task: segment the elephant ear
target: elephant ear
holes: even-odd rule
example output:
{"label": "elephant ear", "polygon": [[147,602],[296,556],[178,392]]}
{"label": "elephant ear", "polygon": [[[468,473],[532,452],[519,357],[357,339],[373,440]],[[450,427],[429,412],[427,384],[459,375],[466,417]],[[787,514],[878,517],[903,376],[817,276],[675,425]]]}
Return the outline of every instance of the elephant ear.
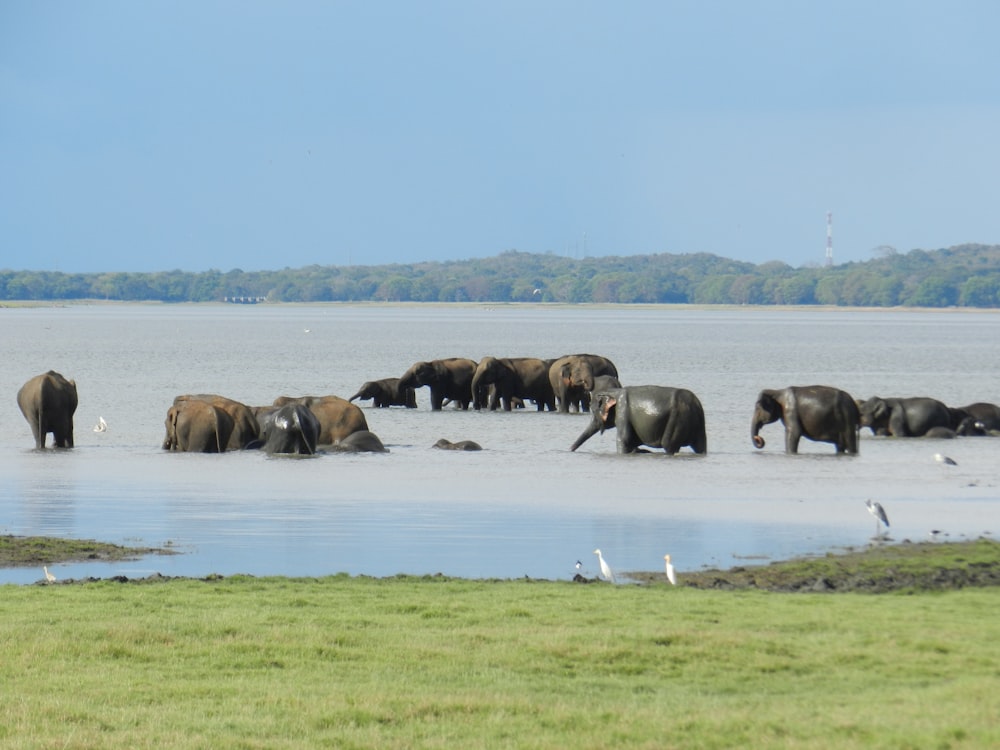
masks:
{"label": "elephant ear", "polygon": [[599,408],[602,425],[602,433],[605,426],[609,426],[609,422],[613,423],[614,417],[614,409],[617,403],[617,399],[613,396],[609,395],[603,395],[600,397]]}

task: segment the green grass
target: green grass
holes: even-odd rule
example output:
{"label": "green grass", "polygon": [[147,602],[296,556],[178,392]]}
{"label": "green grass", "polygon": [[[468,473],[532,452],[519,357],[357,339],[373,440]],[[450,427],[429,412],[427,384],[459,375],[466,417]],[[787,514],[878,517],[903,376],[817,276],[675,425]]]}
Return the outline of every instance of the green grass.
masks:
{"label": "green grass", "polygon": [[914,595],[778,594],[759,591],[707,591],[684,587],[402,578],[375,579],[340,576],[321,579],[230,579],[146,584],[102,582],[79,585],[0,587],[0,746],[7,748],[182,747],[227,748],[364,748],[855,747],[971,748],[1000,745],[1000,589],[984,588]]}

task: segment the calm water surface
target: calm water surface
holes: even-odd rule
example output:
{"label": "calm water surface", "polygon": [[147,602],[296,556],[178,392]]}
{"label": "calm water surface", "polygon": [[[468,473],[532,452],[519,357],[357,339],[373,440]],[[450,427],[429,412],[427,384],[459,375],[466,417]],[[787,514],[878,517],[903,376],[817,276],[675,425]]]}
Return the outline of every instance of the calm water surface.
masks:
{"label": "calm water surface", "polygon": [[[1000,531],[999,439],[892,440],[863,435],[859,457],[836,457],[831,446],[803,441],[798,456],[784,456],[781,424],[764,427],[767,448],[757,452],[750,443],[750,414],[760,388],[825,382],[859,397],[930,395],[956,406],[979,400],[1000,402],[1000,316],[984,312],[910,312],[717,310],[623,307],[93,305],[0,310],[5,355],[0,362],[0,414],[0,533],[53,535],[147,546],[169,545],[183,554],[123,562],[56,565],[59,577],[234,574],[289,575],[432,573],[474,577],[572,577],[577,559],[594,576],[597,546],[618,571],[661,569],[663,553],[671,553],[679,572],[867,544],[875,530],[863,500],[877,498],[889,512],[893,539],[923,540],[933,528],[955,539]],[[418,389],[419,410],[364,408],[367,420],[391,450],[388,455],[327,455],[306,459],[269,458],[257,451],[210,456],[162,452],[165,411],[179,393],[216,392],[256,406],[282,395],[351,395],[364,380],[400,375],[416,360],[458,356],[554,356],[577,352],[601,353],[615,360],[624,383],[684,386],[697,392],[707,412],[708,456],[616,456],[614,432],[592,438],[575,454],[567,449],[589,418],[578,414],[430,412],[428,389]],[[29,427],[16,407],[15,392],[27,379],[52,368],[77,381],[80,398],[73,451],[35,451]],[[480,453],[454,453],[429,447],[440,437],[476,440],[487,449]],[[41,570],[0,569],[0,582],[34,582]],[[931,458],[938,450],[954,457],[959,466],[943,467]],[[101,415],[110,426],[105,434],[91,431]]]}

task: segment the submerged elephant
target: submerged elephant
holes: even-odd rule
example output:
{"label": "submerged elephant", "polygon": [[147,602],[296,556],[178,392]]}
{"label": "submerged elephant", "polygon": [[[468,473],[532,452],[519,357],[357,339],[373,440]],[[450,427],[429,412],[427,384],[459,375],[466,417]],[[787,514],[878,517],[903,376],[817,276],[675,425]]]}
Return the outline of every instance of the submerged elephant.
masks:
{"label": "submerged elephant", "polygon": [[474,441],[466,440],[452,442],[442,437],[431,447],[446,450],[469,451],[477,451],[482,450],[482,446]]}
{"label": "submerged elephant", "polygon": [[273,409],[264,415],[261,424],[259,444],[269,455],[316,455],[320,434],[320,422],[310,408],[300,403],[289,403]]}
{"label": "submerged elephant", "polygon": [[978,402],[959,408],[958,411],[966,415],[963,422],[967,419],[971,420],[967,425],[963,433],[961,421],[958,430],[958,434],[971,435],[984,435],[993,434],[1000,430],[1000,406],[987,402]]}
{"label": "submerged elephant", "polygon": [[242,450],[259,438],[260,427],[258,420],[252,408],[241,402],[216,394],[188,394],[179,396],[174,399],[175,405],[182,401],[196,400],[209,403],[227,413],[233,419],[233,427],[225,446],[226,450]]}
{"label": "submerged elephant", "polygon": [[549,368],[549,378],[560,412],[567,413],[573,408],[584,410],[589,406],[591,393],[595,387],[595,377],[606,376],[618,377],[618,372],[613,362],[607,358],[599,355],[585,354],[576,354],[561,357],[553,361]]}
{"label": "submerged elephant", "polygon": [[[474,396],[474,409],[488,408],[494,410],[501,406],[506,412],[518,407],[516,403],[531,400],[535,402],[538,411],[544,411],[546,407],[551,411],[555,410],[555,399],[548,373],[551,362],[536,358],[499,358],[488,356],[480,360],[475,370],[471,385]],[[492,385],[494,388],[487,403],[484,398],[486,387]]]}
{"label": "submerged elephant", "polygon": [[73,420],[78,403],[77,387],[74,380],[68,380],[61,374],[51,370],[27,381],[17,392],[17,403],[32,431],[37,449],[44,449],[48,433],[53,433],[53,446],[61,448],[70,448],[74,447]]}
{"label": "submerged elephant", "polygon": [[273,406],[283,406],[290,403],[297,403],[308,407],[320,422],[320,429],[318,444],[323,446],[335,444],[355,432],[368,429],[367,421],[361,408],[345,399],[334,395],[325,396],[307,396],[295,398],[284,396],[276,398]]}
{"label": "submerged elephant", "polygon": [[207,401],[196,399],[181,399],[170,406],[165,422],[166,436],[162,447],[166,450],[185,452],[220,453],[226,451],[234,426],[232,417],[222,409]]}
{"label": "submerged elephant", "polygon": [[860,415],[860,427],[869,427],[875,435],[902,437],[921,437],[933,428],[939,427],[955,430],[964,416],[959,411],[950,409],[943,402],[927,397],[899,398],[882,398],[876,396],[857,403]]}
{"label": "submerged elephant", "polygon": [[699,455],[707,452],[707,442],[703,407],[696,395],[687,389],[650,385],[643,385],[594,392],[591,405],[592,421],[571,447],[572,452],[596,433],[612,428],[617,429],[617,453],[624,454],[637,452],[642,446],[663,448],[668,455],[673,455],[686,445]]}
{"label": "submerged elephant", "polygon": [[389,452],[375,433],[367,430],[362,430],[350,434],[334,445],[330,446],[330,450],[334,452],[346,452],[357,453],[364,452],[387,453]]}
{"label": "submerged elephant", "polygon": [[404,406],[408,408],[417,408],[414,387],[399,388],[400,378],[386,378],[377,380],[365,382],[353,396],[347,399],[352,402],[357,399],[362,400],[373,399],[373,407],[384,408],[392,406]]}
{"label": "submerged elephant", "polygon": [[785,428],[785,453],[798,453],[799,440],[803,437],[813,441],[833,443],[837,453],[857,454],[860,425],[860,414],[855,400],[845,391],[830,386],[814,385],[809,386],[793,386],[778,390],[766,389],[761,391],[754,408],[751,427],[751,435],[754,446],[759,449],[765,447],[765,441],[759,434],[761,426],[781,420]]}
{"label": "submerged elephant", "polygon": [[450,358],[419,362],[412,365],[400,379],[399,387],[404,388],[429,386],[431,391],[431,409],[435,411],[441,410],[446,399],[456,404],[465,411],[473,401],[472,382],[477,363],[471,359],[461,358]]}

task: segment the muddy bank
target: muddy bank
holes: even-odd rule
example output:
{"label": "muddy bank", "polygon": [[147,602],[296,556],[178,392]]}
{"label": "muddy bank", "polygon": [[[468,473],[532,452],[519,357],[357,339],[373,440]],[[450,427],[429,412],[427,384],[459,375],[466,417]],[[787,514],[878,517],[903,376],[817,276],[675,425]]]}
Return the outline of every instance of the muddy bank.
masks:
{"label": "muddy bank", "polygon": [[177,554],[174,550],[167,548],[128,547],[91,540],[78,540],[53,537],[0,535],[0,568],[28,567],[70,562],[85,562],[96,561],[105,562],[137,559],[147,555],[158,554]]}

